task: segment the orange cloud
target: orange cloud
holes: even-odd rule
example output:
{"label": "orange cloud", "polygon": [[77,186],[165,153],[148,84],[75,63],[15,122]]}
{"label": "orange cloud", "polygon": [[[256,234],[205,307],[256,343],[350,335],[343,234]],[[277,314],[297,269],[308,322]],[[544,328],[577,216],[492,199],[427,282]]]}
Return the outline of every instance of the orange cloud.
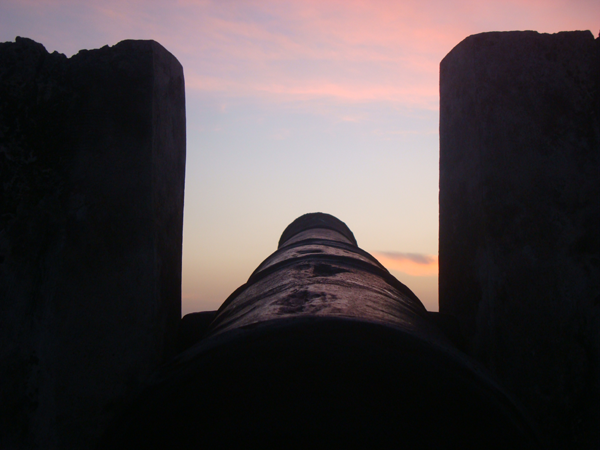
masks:
{"label": "orange cloud", "polygon": [[379,262],[389,270],[394,271],[399,271],[414,276],[434,276],[438,274],[438,255],[427,255],[411,253],[387,252],[372,252],[372,255],[376,257]]}

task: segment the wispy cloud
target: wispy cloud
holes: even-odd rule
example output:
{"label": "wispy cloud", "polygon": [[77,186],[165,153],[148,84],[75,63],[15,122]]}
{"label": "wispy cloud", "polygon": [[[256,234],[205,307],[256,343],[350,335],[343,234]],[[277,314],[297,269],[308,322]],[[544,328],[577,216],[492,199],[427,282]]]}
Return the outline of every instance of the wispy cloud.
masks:
{"label": "wispy cloud", "polygon": [[373,255],[389,270],[402,272],[414,276],[434,276],[438,274],[438,259],[437,255],[430,255],[415,253],[387,252],[372,252]]}
{"label": "wispy cloud", "polygon": [[[590,19],[600,13],[600,3],[590,0],[518,0],[497,1],[475,0],[407,0],[399,1],[373,0],[293,0],[284,2],[273,0],[182,0],[171,2],[156,0],[102,0],[86,3],[73,0],[6,0],[0,14],[11,19],[0,20],[0,27],[8,31],[19,16],[27,17],[30,29],[49,44],[55,35],[57,50],[72,54],[75,48],[61,49],[58,44],[92,48],[130,38],[157,40],[177,56],[185,67],[187,88],[192,91],[219,91],[222,95],[260,97],[273,101],[290,101],[320,98],[342,102],[380,102],[401,103],[418,108],[433,109],[437,108],[438,62],[459,42],[468,35],[489,30],[534,29],[547,32],[598,25]],[[57,21],[65,25],[56,28]]]}

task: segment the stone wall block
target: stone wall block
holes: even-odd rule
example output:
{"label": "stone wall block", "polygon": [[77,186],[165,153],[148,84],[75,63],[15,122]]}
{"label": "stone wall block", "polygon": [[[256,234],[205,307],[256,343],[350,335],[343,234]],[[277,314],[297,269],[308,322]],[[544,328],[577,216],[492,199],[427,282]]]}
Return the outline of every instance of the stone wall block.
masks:
{"label": "stone wall block", "polygon": [[91,448],[128,394],[173,353],[181,311],[181,254],[185,157],[185,111],[183,69],[175,57],[154,41],[123,41],[114,46],[79,53],[70,58],[55,52],[50,55],[41,44],[19,37],[16,41],[0,44],[0,175],[2,182],[0,228],[0,375],[3,385],[0,407],[0,448],[52,449]]}
{"label": "stone wall block", "polygon": [[567,448],[598,448],[600,415],[600,126],[600,41],[587,31],[565,32],[551,35],[527,32],[484,33],[466,38],[445,57],[440,66],[440,311],[458,316],[469,341],[471,353],[481,360],[540,417],[552,439]]}

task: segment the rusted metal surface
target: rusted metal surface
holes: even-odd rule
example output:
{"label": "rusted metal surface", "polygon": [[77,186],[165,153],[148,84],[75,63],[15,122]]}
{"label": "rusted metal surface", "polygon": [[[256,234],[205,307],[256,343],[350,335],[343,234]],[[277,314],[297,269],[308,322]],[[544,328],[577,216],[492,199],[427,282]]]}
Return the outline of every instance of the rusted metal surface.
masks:
{"label": "rusted metal surface", "polygon": [[[358,245],[351,232],[343,223],[329,215],[317,214],[299,218],[283,233],[279,249],[263,262],[244,285],[234,292],[217,312],[203,339],[181,354],[159,372],[106,437],[102,449],[159,448],[197,449],[232,448],[318,448],[339,449],[364,448],[447,449],[540,449],[532,425],[504,391],[459,352],[432,322],[418,298]],[[204,316],[186,322],[203,324]]]}
{"label": "rusted metal surface", "polygon": [[295,226],[304,216],[289,226],[283,235],[287,238],[279,244],[279,248],[258,267],[243,287],[239,289],[222,305],[207,335],[215,336],[226,331],[276,319],[309,317],[336,317],[375,322],[396,327],[415,335],[447,345],[446,339],[430,322],[425,308],[413,292],[389,273],[375,258],[358,247],[355,240],[348,238],[348,233],[343,230],[344,224],[334,217],[326,214],[311,214],[321,220],[312,220],[315,228],[305,229]]}

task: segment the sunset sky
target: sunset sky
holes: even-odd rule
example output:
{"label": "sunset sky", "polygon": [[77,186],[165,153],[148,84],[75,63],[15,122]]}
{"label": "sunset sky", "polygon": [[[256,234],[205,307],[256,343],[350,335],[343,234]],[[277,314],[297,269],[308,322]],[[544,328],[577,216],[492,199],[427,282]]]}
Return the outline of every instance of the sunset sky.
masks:
{"label": "sunset sky", "polygon": [[183,313],[217,308],[276,247],[282,230],[300,214],[319,211],[335,215],[352,229],[360,247],[376,256],[395,276],[410,287],[430,310],[437,310],[438,193],[438,89],[439,61],[466,36],[487,31],[534,30],[547,33],[589,29],[596,37],[600,28],[600,0],[588,0],[332,1],[328,0],[264,1],[153,1],[0,0],[0,42],[12,41],[19,35],[43,43],[47,50],[72,55],[81,49],[94,49],[126,39],[154,39],[181,61],[186,77],[187,157],[183,265]]}

